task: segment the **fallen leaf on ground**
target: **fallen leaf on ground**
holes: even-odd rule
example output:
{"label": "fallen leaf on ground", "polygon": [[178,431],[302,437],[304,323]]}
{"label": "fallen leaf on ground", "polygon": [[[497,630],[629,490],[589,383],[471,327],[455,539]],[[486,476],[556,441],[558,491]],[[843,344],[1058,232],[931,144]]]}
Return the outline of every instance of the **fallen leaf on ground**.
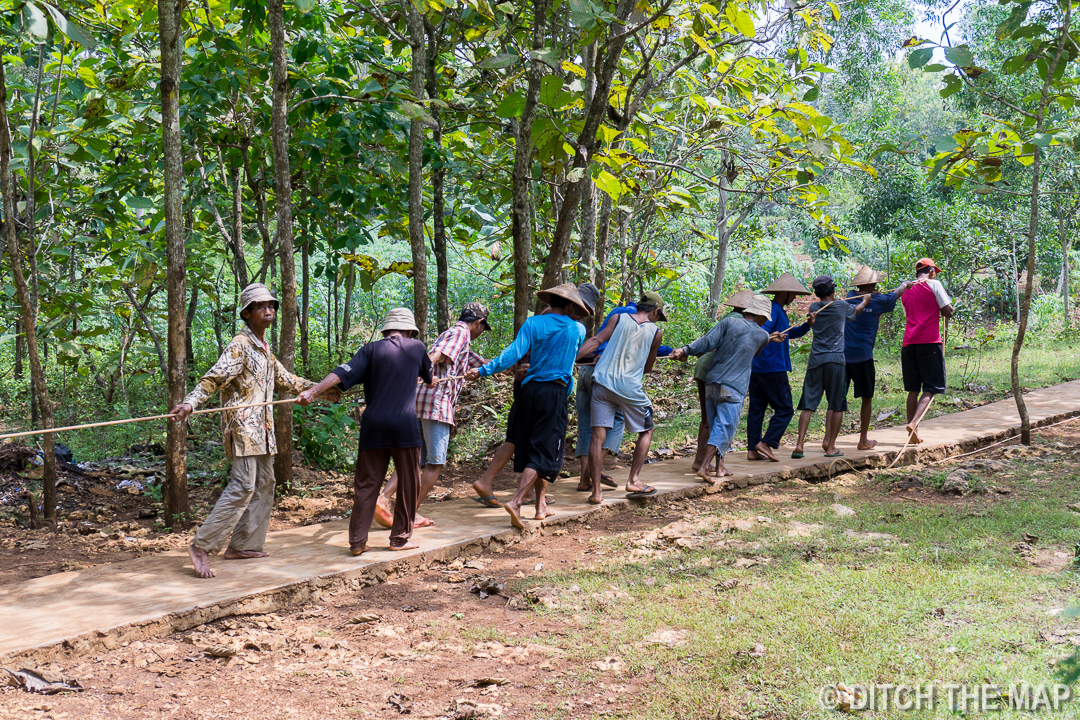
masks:
{"label": "fallen leaf on ground", "polygon": [[348,619],[345,624],[362,624],[379,622],[382,618],[378,615],[374,614],[362,614]]}
{"label": "fallen leaf on ground", "polygon": [[686,641],[687,633],[685,630],[662,629],[654,632],[645,638],[644,642],[648,645],[665,645],[669,647],[675,647],[681,645]]}
{"label": "fallen leaf on ground", "polygon": [[715,594],[719,594],[733,589],[737,587],[739,583],[739,580],[733,578],[716,584],[713,589]]}
{"label": "fallen leaf on ground", "polygon": [[5,668],[1,668],[9,674],[9,685],[16,686],[28,692],[50,695],[67,691],[79,691],[84,690],[76,680],[69,680],[56,673],[30,668],[25,668],[15,671]]}

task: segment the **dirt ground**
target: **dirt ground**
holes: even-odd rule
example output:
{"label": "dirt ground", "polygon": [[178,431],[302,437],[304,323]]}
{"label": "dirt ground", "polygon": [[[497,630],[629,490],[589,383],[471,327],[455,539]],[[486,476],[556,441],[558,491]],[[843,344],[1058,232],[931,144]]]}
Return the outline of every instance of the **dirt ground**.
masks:
{"label": "dirt ground", "polygon": [[[592,663],[601,680],[590,682],[565,651],[553,646],[567,628],[535,612],[530,588],[543,585],[546,574],[587,569],[606,559],[596,541],[619,535],[635,536],[694,514],[729,507],[765,512],[805,500],[820,488],[797,481],[688,500],[664,500],[644,508],[621,508],[557,530],[535,540],[489,550],[310,606],[269,615],[232,617],[153,641],[134,642],[116,650],[43,669],[80,681],[85,691],[46,697],[27,694],[12,687],[0,688],[0,718],[218,718],[254,715],[283,720],[336,717],[395,717],[403,714],[430,718],[529,717],[540,711],[555,716],[601,715],[619,718],[633,713],[635,698],[653,679],[647,674],[625,676],[617,661]],[[912,502],[947,505],[960,512],[979,513],[1011,492],[1005,474],[992,463],[1019,458],[1037,464],[1046,451],[1004,446],[967,462],[991,463],[980,471],[994,482],[978,492],[960,492],[918,481],[932,475],[935,467],[896,470],[887,487],[840,475],[829,486],[848,495],[868,493],[901,509]],[[1080,456],[1079,421],[1040,434],[1056,441],[1054,456]],[[1058,571],[1069,558],[1031,557],[1032,572]],[[484,598],[477,592],[485,583],[502,585],[504,592]],[[323,506],[308,513],[328,512]]]}

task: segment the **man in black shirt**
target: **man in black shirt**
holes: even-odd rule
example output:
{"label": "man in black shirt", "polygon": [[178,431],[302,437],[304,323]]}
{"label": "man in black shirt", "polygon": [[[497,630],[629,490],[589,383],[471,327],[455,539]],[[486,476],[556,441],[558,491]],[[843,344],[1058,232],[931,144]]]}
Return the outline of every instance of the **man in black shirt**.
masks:
{"label": "man in black shirt", "polygon": [[382,328],[383,339],[363,346],[350,361],[337,367],[316,386],[298,395],[297,402],[306,406],[320,393],[339,384],[343,390],[363,382],[367,406],[361,420],[354,484],[354,506],[350,521],[349,538],[352,555],[359,555],[368,550],[367,541],[379,491],[386,477],[389,461],[393,459],[399,478],[398,495],[390,537],[390,550],[405,550],[417,548],[417,544],[410,542],[415,514],[419,503],[420,475],[419,468],[421,437],[415,406],[418,377],[430,386],[433,382],[431,362],[424,344],[416,338],[419,334],[411,311],[406,308],[396,308],[388,313]]}

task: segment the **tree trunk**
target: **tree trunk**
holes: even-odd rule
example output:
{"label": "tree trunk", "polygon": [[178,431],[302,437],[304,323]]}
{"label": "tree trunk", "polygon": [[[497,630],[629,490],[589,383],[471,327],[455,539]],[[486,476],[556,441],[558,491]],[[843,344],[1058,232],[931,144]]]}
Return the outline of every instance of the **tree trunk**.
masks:
{"label": "tree trunk", "polygon": [[1067,224],[1064,218],[1059,218],[1059,239],[1062,249],[1063,257],[1061,279],[1061,294],[1063,301],[1063,306],[1066,326],[1071,328],[1070,305],[1070,269],[1069,255],[1071,243],[1067,235]]}
{"label": "tree trunk", "polygon": [[[596,282],[597,202],[596,188],[590,174],[586,172],[583,180],[582,199],[582,208],[580,224],[580,248],[578,274],[579,282]],[[583,61],[586,69],[584,93],[586,106],[590,105],[593,97],[595,72],[594,61],[596,50],[595,42],[585,48]],[[587,323],[587,329],[591,328],[593,323]],[[603,308],[597,308],[598,313]]]}
{"label": "tree trunk", "polygon": [[[287,111],[290,88],[288,77],[287,41],[283,13],[283,0],[270,0],[268,22],[270,31],[273,61],[272,138],[274,162],[277,236],[280,261],[280,307],[278,359],[288,371],[294,370],[297,315],[297,306],[294,252],[291,179],[289,155],[289,133]],[[278,451],[274,464],[276,481],[282,492],[292,491],[293,419],[292,404],[277,405],[275,422]]]}
{"label": "tree trunk", "polygon": [[527,89],[524,107],[520,120],[515,125],[515,153],[511,181],[512,197],[511,218],[514,258],[514,334],[527,319],[532,297],[531,278],[531,263],[533,236],[533,217],[531,200],[533,147],[532,128],[537,111],[540,87],[543,74],[543,66],[538,54],[544,47],[545,31],[549,0],[534,0],[531,47],[534,52],[529,64]]}
{"label": "tree trunk", "polygon": [[[33,301],[22,266],[22,257],[15,225],[15,189],[10,167],[12,152],[9,123],[6,106],[7,92],[3,63],[0,63],[0,193],[2,197],[3,225],[17,300],[20,305],[32,382],[32,401],[35,397],[40,403],[40,411],[43,429],[50,429],[54,426],[52,405],[49,398],[43,363],[38,351],[37,324],[37,308]],[[55,523],[56,487],[56,468],[53,433],[43,435],[43,493],[44,517],[47,522]]]}
{"label": "tree trunk", "polygon": [[301,356],[305,372],[310,374],[309,333],[310,309],[310,284],[309,255],[309,241],[306,237],[302,246],[302,280],[303,284],[302,295],[302,315],[300,323],[301,335]]}
{"label": "tree trunk", "polygon": [[613,204],[611,197],[604,193],[602,197],[597,230],[596,252],[597,260],[597,267],[595,283],[602,293],[597,307],[591,320],[591,330],[594,334],[599,328],[605,315],[607,270],[610,251],[610,229]]}
{"label": "tree trunk", "polygon": [[[588,106],[582,129],[577,139],[577,146],[573,161],[573,168],[587,170],[597,143],[596,135],[608,108],[613,78],[618,68],[626,37],[622,36],[625,21],[636,5],[635,0],[619,0],[613,13],[617,19],[611,25],[612,37],[603,48],[603,60],[596,74],[596,86],[592,103]],[[566,257],[579,203],[584,187],[584,179],[564,184],[565,190],[552,240],[551,249],[545,263],[541,287],[548,287],[556,283],[560,275]]]}
{"label": "tree trunk", "polygon": [[[161,80],[160,84],[164,169],[164,208],[167,257],[168,357],[166,378],[168,398],[167,407],[173,407],[185,398],[187,384],[185,338],[186,260],[183,214],[182,210],[183,186],[182,136],[180,127],[181,31],[182,0],[158,0],[159,27],[161,50]],[[163,489],[164,520],[166,527],[174,527],[186,521],[190,513],[186,482],[186,450],[187,432],[185,423],[168,422],[166,440],[166,478]]]}
{"label": "tree trunk", "polygon": [[722,300],[723,288],[730,234],[727,205],[727,179],[725,169],[731,158],[725,150],[721,152],[721,170],[719,177],[718,199],[716,233],[717,237],[717,255],[709,297],[709,316],[712,317]]}
{"label": "tree trunk", "polygon": [[232,210],[233,231],[232,232],[234,258],[234,270],[237,281],[241,288],[245,287],[249,284],[248,277],[248,271],[244,251],[243,226],[242,186],[238,169],[234,167],[232,173],[232,185],[233,189]]}
{"label": "tree trunk", "polygon": [[[436,312],[437,330],[440,334],[450,326],[450,313],[448,295],[449,278],[446,234],[444,217],[445,207],[445,160],[443,156],[441,118],[439,108],[432,105],[430,110],[435,122],[432,135],[432,140],[435,147],[432,176],[433,246],[435,257],[437,274],[436,293]],[[436,98],[438,94],[438,78],[439,30],[432,23],[425,21],[425,28],[428,36],[426,90],[429,98]]]}
{"label": "tree trunk", "polygon": [[355,269],[350,263],[345,280],[345,296],[342,317],[342,343],[351,347],[349,340],[351,329],[351,310],[355,281]]}
{"label": "tree trunk", "polygon": [[[198,287],[193,285],[188,306],[185,322],[185,354],[186,362],[189,372],[192,372],[195,364],[192,334],[192,328],[198,305]],[[187,382],[194,382],[193,378],[189,377]]]}
{"label": "tree trunk", "polygon": [[[409,182],[408,187],[408,229],[410,240],[413,268],[414,302],[414,314],[421,340],[426,339],[428,315],[426,242],[424,236],[423,207],[423,120],[415,119],[410,122],[408,149]],[[414,97],[422,102],[425,94],[425,77],[427,73],[426,48],[424,21],[413,2],[406,0],[409,36],[412,55],[411,62],[410,89]]]}
{"label": "tree trunk", "polygon": [[22,320],[16,320],[15,327],[16,338],[15,339],[14,376],[16,380],[22,380],[24,373],[23,361],[25,354],[25,349],[24,328]]}
{"label": "tree trunk", "polygon": [[[129,286],[124,284],[123,288],[155,347],[163,377],[167,383],[170,373],[170,359],[166,358],[166,353],[162,346],[160,338],[146,313],[146,306],[139,304],[136,296]],[[182,302],[178,321],[182,329],[184,328],[185,318]],[[171,304],[169,310],[169,328],[171,333],[173,318]],[[182,339],[180,347],[185,347]]]}
{"label": "tree trunk", "polygon": [[[1023,395],[1019,374],[1019,361],[1025,338],[1034,286],[1034,278],[1036,259],[1036,249],[1035,240],[1038,229],[1042,150],[1035,146],[1032,166],[1032,177],[1027,245],[1026,282],[1020,309],[1019,323],[1011,357],[1010,376],[1012,389],[1021,423],[1021,442],[1025,445],[1031,445],[1031,422]],[[1066,4],[1066,15],[1061,28],[1055,57],[1049,66],[1041,93],[1040,102],[1036,115],[1035,132],[1043,132],[1045,112],[1051,101],[1048,95],[1048,90],[1065,47],[1064,38],[1068,36],[1072,9],[1072,4]]]}

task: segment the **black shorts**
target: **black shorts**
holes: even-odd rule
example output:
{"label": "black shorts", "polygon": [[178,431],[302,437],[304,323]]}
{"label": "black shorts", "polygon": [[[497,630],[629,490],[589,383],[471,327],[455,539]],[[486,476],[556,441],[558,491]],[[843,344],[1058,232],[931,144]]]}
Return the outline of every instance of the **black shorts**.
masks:
{"label": "black shorts", "polygon": [[847,388],[854,384],[854,398],[873,398],[876,380],[875,361],[871,359],[866,361],[846,364]]}
{"label": "black shorts", "polygon": [[922,392],[942,395],[946,389],[946,370],[942,344],[935,343],[923,343],[904,346],[901,353],[903,383],[905,391],[912,393]]}
{"label": "black shorts", "polygon": [[562,470],[564,459],[564,446],[568,420],[568,398],[566,385],[555,381],[540,382],[534,380],[523,385],[518,396],[514,464],[515,472],[520,473],[529,468],[535,469],[540,477],[550,482],[554,481]]}
{"label": "black shorts", "polygon": [[815,411],[820,403],[823,393],[827,398],[827,404],[828,410],[842,412],[847,411],[846,394],[846,365],[838,362],[827,362],[807,371],[804,380],[803,389],[797,409]]}

